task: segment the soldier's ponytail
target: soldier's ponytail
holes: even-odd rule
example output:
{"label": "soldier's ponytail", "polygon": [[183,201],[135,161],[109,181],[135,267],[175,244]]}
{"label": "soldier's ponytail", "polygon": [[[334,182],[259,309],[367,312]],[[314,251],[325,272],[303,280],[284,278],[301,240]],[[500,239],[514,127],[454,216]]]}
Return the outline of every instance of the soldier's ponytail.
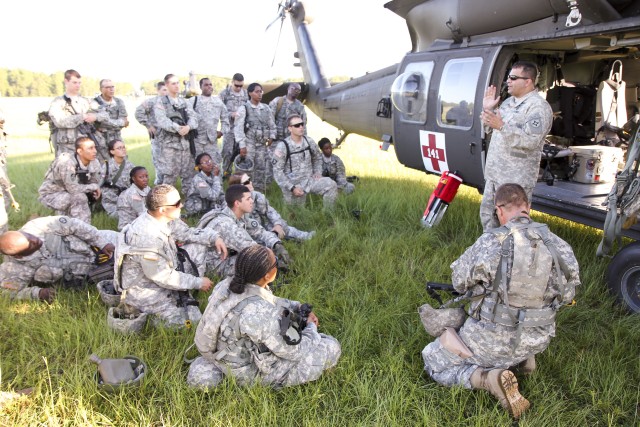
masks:
{"label": "soldier's ponytail", "polygon": [[273,266],[273,262],[270,258],[270,250],[264,246],[256,244],[241,250],[237,256],[235,268],[235,273],[230,283],[229,288],[232,292],[239,294],[244,292],[246,284],[254,284],[266,275]]}

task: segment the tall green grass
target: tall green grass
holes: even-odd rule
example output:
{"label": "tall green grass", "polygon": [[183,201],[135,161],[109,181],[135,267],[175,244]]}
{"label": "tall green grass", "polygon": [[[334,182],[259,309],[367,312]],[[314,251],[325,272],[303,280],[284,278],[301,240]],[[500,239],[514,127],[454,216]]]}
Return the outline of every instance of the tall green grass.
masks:
{"label": "tall green grass", "polygon": [[[241,389],[229,379],[212,392],[189,389],[184,382],[188,368],[182,361],[182,352],[192,343],[194,331],[147,329],[141,337],[117,335],[106,327],[106,310],[94,288],[78,292],[60,290],[54,305],[0,299],[0,391],[36,387],[32,396],[0,409],[0,425],[193,426],[313,426],[462,425],[477,426],[512,425],[512,421],[487,392],[440,387],[423,372],[420,351],[430,341],[417,316],[417,307],[430,300],[424,290],[425,280],[450,281],[450,265],[481,233],[478,217],[479,194],[474,189],[462,188],[439,227],[431,230],[423,229],[418,222],[437,179],[401,166],[392,152],[380,152],[375,142],[353,136],[336,153],[343,158],[350,174],[361,176],[354,195],[341,195],[334,213],[323,212],[320,198],[312,197],[305,208],[284,207],[277,186],[267,191],[272,204],[298,228],[317,231],[316,238],[302,244],[285,243],[296,264],[277,295],[312,303],[320,319],[320,330],[339,338],[344,352],[338,366],[313,383],[280,391],[261,386]],[[533,404],[520,422],[521,426],[639,426],[640,362],[640,317],[629,315],[616,306],[606,290],[603,277],[607,262],[594,257],[600,231],[536,213],[534,219],[550,223],[551,229],[572,244],[581,266],[582,286],[578,289],[577,306],[565,309],[559,314],[557,335],[549,349],[537,358],[539,368],[532,376],[520,378],[521,391]],[[36,192],[52,155],[46,152],[46,141],[19,137],[11,140],[10,152],[27,142],[42,149],[11,156],[9,172],[24,211],[10,214],[11,228],[20,227],[31,214],[51,214],[36,201]],[[133,354],[143,359],[150,369],[142,387],[108,395],[96,387],[95,368],[86,358],[94,352],[105,358]],[[126,133],[130,157],[134,163],[150,166],[149,147],[141,130],[132,126]],[[316,139],[336,135],[334,130],[313,117],[309,134]],[[115,228],[115,221],[100,213],[93,218],[99,228]],[[354,208],[362,211],[359,220],[352,215]],[[200,295],[203,307],[207,296]]]}

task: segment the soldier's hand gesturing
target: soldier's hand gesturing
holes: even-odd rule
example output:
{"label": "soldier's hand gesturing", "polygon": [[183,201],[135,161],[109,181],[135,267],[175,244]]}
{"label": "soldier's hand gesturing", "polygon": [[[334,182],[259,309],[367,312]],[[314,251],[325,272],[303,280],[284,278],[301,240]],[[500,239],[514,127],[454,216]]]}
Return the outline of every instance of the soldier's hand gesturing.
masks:
{"label": "soldier's hand gesturing", "polygon": [[483,110],[491,110],[495,109],[498,104],[500,99],[499,95],[495,96],[497,91],[495,86],[491,85],[485,90],[483,101]]}

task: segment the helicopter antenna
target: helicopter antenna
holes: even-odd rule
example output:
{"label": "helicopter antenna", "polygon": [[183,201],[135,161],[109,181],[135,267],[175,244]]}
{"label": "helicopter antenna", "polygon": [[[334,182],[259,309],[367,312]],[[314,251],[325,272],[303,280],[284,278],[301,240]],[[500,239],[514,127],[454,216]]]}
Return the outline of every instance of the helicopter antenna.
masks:
{"label": "helicopter antenna", "polygon": [[281,24],[280,27],[276,44],[272,61],[271,68],[274,65],[278,47],[286,14],[290,9],[293,2],[289,0],[279,2],[278,8],[277,17],[266,27],[265,32],[269,30],[269,28],[279,20]]}

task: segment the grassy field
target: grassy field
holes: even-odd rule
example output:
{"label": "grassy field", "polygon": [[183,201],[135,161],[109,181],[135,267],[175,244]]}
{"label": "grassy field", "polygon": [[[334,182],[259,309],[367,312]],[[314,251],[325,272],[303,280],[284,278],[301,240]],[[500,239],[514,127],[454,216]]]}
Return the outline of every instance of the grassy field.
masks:
{"label": "grassy field", "polygon": [[[131,426],[353,426],[509,426],[513,422],[487,392],[440,387],[422,369],[421,350],[431,339],[422,328],[416,309],[429,300],[424,289],[425,280],[450,281],[450,265],[481,233],[478,217],[479,195],[475,189],[462,188],[439,227],[427,231],[418,222],[437,179],[399,165],[392,151],[380,152],[377,142],[351,135],[337,153],[345,161],[348,173],[361,176],[354,195],[340,196],[335,213],[321,213],[321,199],[312,198],[306,208],[293,211],[283,206],[278,188],[273,187],[267,192],[273,205],[298,228],[318,231],[314,239],[303,244],[285,243],[295,262],[295,271],[286,277],[287,285],[276,292],[281,296],[312,303],[321,323],[321,330],[338,338],[344,351],[337,367],[312,384],[279,390],[263,387],[239,388],[229,379],[211,393],[189,389],[185,382],[187,368],[181,355],[193,340],[194,331],[146,330],[142,336],[126,337],[110,331],[106,325],[106,310],[94,288],[78,292],[61,290],[54,305],[0,300],[0,391],[36,387],[31,396],[0,408],[0,425],[15,426],[52,425]],[[594,258],[600,231],[536,213],[533,219],[549,223],[552,230],[573,245],[581,267],[582,286],[578,290],[577,305],[559,313],[557,335],[548,350],[537,358],[539,369],[527,378],[520,378],[521,391],[533,404],[520,422],[520,426],[640,426],[640,321],[615,306],[604,285],[606,261]],[[51,214],[36,201],[36,192],[52,156],[48,151],[45,130],[35,127],[35,114],[48,107],[49,100],[0,99],[10,135],[9,171],[22,212],[9,214],[12,228],[19,228],[31,214]],[[145,360],[150,371],[142,387],[108,395],[96,387],[94,366],[87,357],[94,352],[106,359],[133,354]],[[132,162],[151,167],[149,149],[143,129],[135,123],[124,133]],[[309,129],[310,137],[336,137],[337,131],[313,117]],[[115,228],[115,222],[98,213],[93,223],[100,228]],[[363,210],[359,220],[350,213],[353,209]],[[131,116],[136,102],[128,104]]]}

